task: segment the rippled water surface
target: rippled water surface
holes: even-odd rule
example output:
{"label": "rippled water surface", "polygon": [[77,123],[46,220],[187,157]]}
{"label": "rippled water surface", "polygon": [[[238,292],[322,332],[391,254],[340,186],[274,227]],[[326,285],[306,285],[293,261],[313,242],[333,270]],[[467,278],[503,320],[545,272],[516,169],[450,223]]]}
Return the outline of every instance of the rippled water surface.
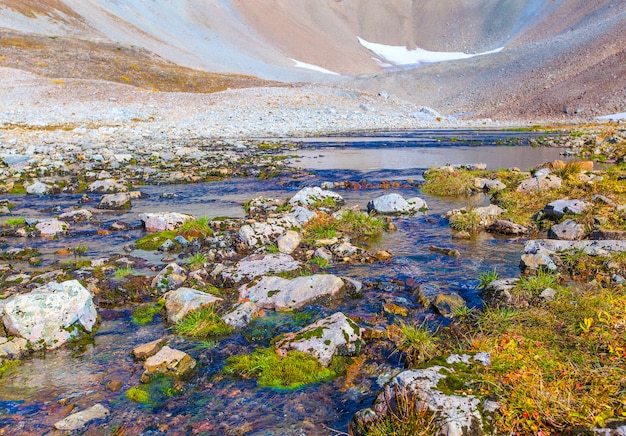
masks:
{"label": "rippled water surface", "polygon": [[[159,318],[146,326],[136,326],[131,320],[132,308],[101,310],[102,322],[92,343],[31,356],[0,380],[0,427],[8,434],[46,434],[54,423],[67,414],[66,404],[76,404],[76,411],[101,401],[113,412],[97,434],[112,434],[121,427],[123,434],[234,434],[268,435],[335,434],[347,431],[347,424],[356,410],[369,406],[393,370],[402,367],[397,355],[383,347],[373,352],[354,383],[346,385],[344,377],[288,393],[255,387],[254,380],[244,381],[224,377],[220,371],[227,357],[269,344],[270,339],[283,332],[295,330],[338,309],[372,326],[382,324],[382,303],[394,303],[411,309],[410,321],[427,319],[434,324],[443,321],[421,307],[413,294],[394,284],[410,278],[461,294],[471,306],[481,306],[476,289],[478,273],[496,268],[501,275],[516,275],[523,241],[486,234],[473,241],[455,239],[441,213],[467,205],[467,201],[444,200],[422,195],[417,187],[392,190],[406,196],[422,196],[430,206],[427,214],[394,219],[399,231],[386,234],[369,248],[390,250],[393,254],[392,262],[334,267],[328,271],[359,279],[367,283],[363,298],[341,300],[307,309],[303,316],[270,314],[243,333],[237,333],[212,349],[201,343],[174,337]],[[43,254],[43,268],[69,261],[54,254],[59,249],[85,244],[89,259],[123,253],[123,247],[145,234],[140,230],[103,235],[97,233],[115,221],[139,224],[137,216],[140,212],[175,211],[202,216],[243,217],[242,202],[258,196],[288,198],[303,186],[315,186],[325,181],[420,180],[425,169],[434,165],[484,162],[491,168],[516,166],[523,170],[560,157],[557,149],[502,145],[517,137],[511,133],[461,132],[453,139],[442,140],[437,132],[390,134],[365,137],[331,138],[308,142],[291,164],[313,172],[311,176],[295,179],[284,178],[267,180],[238,179],[215,183],[140,187],[150,197],[134,201],[132,211],[115,214],[97,214],[94,223],[76,225],[71,234],[52,241],[35,242]],[[169,344],[188,353],[199,361],[199,367],[178,394],[173,395],[169,385],[154,394],[155,404],[140,405],[125,398],[124,391],[138,384],[142,368],[129,354],[134,346],[168,335]],[[12,197],[16,216],[51,217],[76,205],[80,196],[61,195],[52,197]],[[365,206],[369,200],[392,191],[379,189],[338,190],[350,206]],[[430,245],[459,249],[459,257],[448,257],[429,250]],[[33,241],[11,237],[4,246],[32,246]],[[105,387],[111,379],[122,381],[122,388],[114,393]],[[163,193],[176,194],[175,198],[161,199]],[[160,263],[159,257],[146,256],[150,262]],[[475,197],[473,205],[487,200]]]}

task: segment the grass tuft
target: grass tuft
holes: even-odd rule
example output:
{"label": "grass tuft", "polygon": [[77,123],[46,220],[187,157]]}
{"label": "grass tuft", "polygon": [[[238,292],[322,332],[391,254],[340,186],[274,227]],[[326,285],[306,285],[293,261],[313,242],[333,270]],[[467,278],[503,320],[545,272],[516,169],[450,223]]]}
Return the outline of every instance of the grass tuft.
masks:
{"label": "grass tuft", "polygon": [[173,327],[177,334],[194,338],[207,338],[220,337],[229,335],[234,329],[224,322],[217,314],[212,306],[208,306],[196,311],[190,313],[174,325]]}
{"label": "grass tuft", "polygon": [[439,349],[438,338],[431,333],[425,323],[419,325],[400,322],[398,324],[390,325],[387,329],[388,338],[396,345],[396,351],[404,354],[406,362],[409,367],[413,367],[434,358],[437,354]]}

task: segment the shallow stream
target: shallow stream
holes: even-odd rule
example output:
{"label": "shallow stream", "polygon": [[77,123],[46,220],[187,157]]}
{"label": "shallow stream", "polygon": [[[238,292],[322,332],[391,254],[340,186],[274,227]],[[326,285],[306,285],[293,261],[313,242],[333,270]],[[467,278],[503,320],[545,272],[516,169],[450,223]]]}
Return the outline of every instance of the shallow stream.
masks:
{"label": "shallow stream", "polygon": [[[28,357],[0,381],[0,434],[47,434],[55,422],[67,415],[66,404],[75,404],[78,411],[99,402],[105,404],[113,414],[95,434],[158,434],[311,435],[342,434],[356,410],[370,406],[382,384],[402,365],[397,354],[382,345],[363,366],[360,374],[351,384],[342,378],[287,393],[256,387],[254,380],[236,380],[220,374],[226,357],[266,345],[279,333],[293,331],[339,309],[371,326],[392,322],[394,315],[383,314],[382,304],[393,303],[410,309],[409,322],[420,322],[425,319],[434,326],[445,321],[421,307],[415,296],[398,284],[410,279],[461,294],[472,308],[482,304],[476,289],[478,274],[495,268],[501,276],[517,275],[523,240],[485,234],[474,240],[455,239],[442,214],[451,209],[467,206],[469,201],[446,200],[422,195],[415,185],[429,166],[485,162],[489,168],[517,167],[523,170],[559,158],[559,149],[508,144],[520,135],[507,132],[436,132],[405,132],[363,137],[328,138],[305,142],[290,163],[312,173],[294,180],[288,176],[270,180],[238,179],[212,183],[139,187],[149,197],[134,201],[130,212],[96,214],[93,222],[74,225],[70,235],[49,241],[7,237],[3,248],[34,246],[43,253],[40,268],[58,266],[73,260],[72,256],[59,257],[58,250],[83,245],[88,248],[83,257],[93,259],[125,253],[123,248],[145,234],[136,215],[142,212],[176,211],[201,216],[244,217],[243,202],[254,197],[290,198],[301,187],[346,180],[360,182],[401,181],[403,187],[395,189],[337,189],[349,206],[360,205],[363,209],[371,198],[394,191],[406,197],[420,196],[428,202],[429,212],[413,217],[396,218],[397,232],[386,233],[368,249],[386,249],[393,254],[392,262],[332,267],[327,271],[358,279],[366,283],[362,299],[347,298],[311,308],[299,315],[276,314],[260,319],[249,329],[220,342],[216,347],[174,336],[158,316],[147,326],[138,326],[131,321],[132,308],[101,310],[102,322],[92,342]],[[138,383],[143,367],[129,356],[133,346],[167,336],[171,346],[183,350],[199,361],[199,367],[178,393],[168,380],[153,384],[153,404],[140,405],[127,399],[123,393]],[[75,206],[81,195],[60,195],[44,197],[10,196],[15,208],[11,214],[35,218],[52,217]],[[146,268],[139,272],[154,275],[147,266],[162,265],[159,256],[135,250],[129,255],[146,258]],[[138,226],[135,231],[103,233],[116,220]],[[459,257],[450,257],[428,250],[430,246],[458,249]],[[113,379],[123,382],[120,390],[112,393],[105,385]],[[471,199],[473,206],[488,200],[478,197]],[[13,267],[30,272],[32,267],[20,264]]]}

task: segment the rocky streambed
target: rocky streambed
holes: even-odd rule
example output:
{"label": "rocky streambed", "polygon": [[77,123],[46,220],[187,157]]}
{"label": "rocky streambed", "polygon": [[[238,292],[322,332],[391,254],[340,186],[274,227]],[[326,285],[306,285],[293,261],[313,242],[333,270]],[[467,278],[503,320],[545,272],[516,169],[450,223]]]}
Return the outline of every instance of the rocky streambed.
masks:
{"label": "rocky streambed", "polygon": [[[408,132],[328,140],[324,144],[259,141],[218,142],[205,139],[119,143],[22,144],[3,156],[2,301],[0,424],[7,434],[79,433],[112,434],[337,434],[348,432],[374,434],[398,392],[439,399],[423,407],[435,413],[433,432],[486,434],[502,409],[497,397],[468,394],[467,389],[438,389],[454,365],[491,367],[490,353],[477,349],[455,354],[441,345],[431,352],[407,341],[407,327],[418,333],[443,331],[471,312],[482,308],[485,294],[494,305],[518,303],[522,299],[507,287],[480,290],[486,271],[515,279],[522,268],[530,273],[564,267],[555,254],[564,248],[540,242],[524,245],[525,241],[572,234],[564,219],[586,226],[572,240],[588,238],[594,231],[619,237],[624,204],[621,174],[607,174],[590,164],[576,171],[565,171],[564,155],[579,156],[593,144],[592,153],[618,161],[624,157],[610,155],[611,139],[566,134],[549,140],[537,133],[469,132]],[[506,197],[509,192],[526,192],[529,198],[539,191],[553,193],[541,207],[543,221],[523,221],[531,211]],[[580,199],[559,197],[570,175],[586,186],[600,186],[597,192],[579,190]],[[607,280],[617,286],[625,271],[618,258]],[[455,191],[439,192],[435,180],[462,181]],[[568,147],[530,147],[527,142],[567,143]],[[601,192],[601,180],[616,180],[611,192]],[[574,218],[591,207],[596,214],[583,220]],[[620,241],[601,252],[624,251]],[[441,353],[443,360],[418,370]],[[545,228],[551,218],[559,228]]]}

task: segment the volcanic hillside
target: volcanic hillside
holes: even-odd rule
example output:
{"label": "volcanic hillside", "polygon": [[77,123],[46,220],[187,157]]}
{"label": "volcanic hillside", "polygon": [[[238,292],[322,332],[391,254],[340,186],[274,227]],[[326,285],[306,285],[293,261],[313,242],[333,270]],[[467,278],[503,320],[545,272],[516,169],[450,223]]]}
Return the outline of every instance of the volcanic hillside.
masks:
{"label": "volcanic hillside", "polygon": [[49,77],[103,79],[158,90],[209,92],[231,88],[295,82],[326,82],[390,95],[451,114],[502,119],[583,118],[626,111],[626,2],[620,0],[384,0],[176,0],[157,2],[150,0],[0,0],[0,67],[17,68]]}

